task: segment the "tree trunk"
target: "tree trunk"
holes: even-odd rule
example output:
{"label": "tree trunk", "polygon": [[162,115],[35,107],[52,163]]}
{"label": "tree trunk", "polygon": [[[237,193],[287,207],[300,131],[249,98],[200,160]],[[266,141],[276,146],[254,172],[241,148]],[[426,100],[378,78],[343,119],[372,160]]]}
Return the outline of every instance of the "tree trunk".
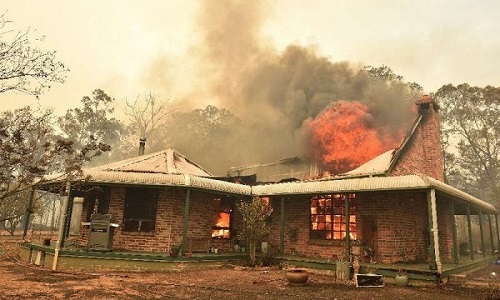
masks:
{"label": "tree trunk", "polygon": [[249,241],[249,248],[250,262],[251,266],[255,266],[256,264],[256,245],[255,241]]}

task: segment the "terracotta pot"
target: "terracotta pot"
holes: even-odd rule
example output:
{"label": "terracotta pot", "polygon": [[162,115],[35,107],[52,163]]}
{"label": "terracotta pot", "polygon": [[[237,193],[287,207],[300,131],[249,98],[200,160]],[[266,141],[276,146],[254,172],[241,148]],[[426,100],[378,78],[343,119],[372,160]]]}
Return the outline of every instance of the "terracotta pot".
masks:
{"label": "terracotta pot", "polygon": [[304,269],[295,268],[291,269],[287,269],[285,276],[288,281],[292,284],[299,285],[303,285],[307,283],[308,279],[308,271]]}
{"label": "terracotta pot", "polygon": [[172,245],[171,247],[170,256],[173,257],[177,257],[181,249],[181,246],[179,245]]}

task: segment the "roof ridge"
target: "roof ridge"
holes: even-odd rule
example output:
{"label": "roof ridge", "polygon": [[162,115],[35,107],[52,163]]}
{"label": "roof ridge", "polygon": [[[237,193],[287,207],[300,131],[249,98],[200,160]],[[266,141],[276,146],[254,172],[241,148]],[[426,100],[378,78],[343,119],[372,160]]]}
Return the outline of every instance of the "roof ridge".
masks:
{"label": "roof ridge", "polygon": [[[131,165],[135,163],[143,162],[143,161],[162,155],[160,154],[164,154],[167,150],[162,150],[160,151],[140,156],[108,164],[103,166],[97,167],[95,168],[99,168],[103,170],[111,170],[113,169],[126,167]],[[105,167],[110,165],[115,165],[112,169],[111,167],[105,168]],[[123,164],[117,164],[121,162]]]}

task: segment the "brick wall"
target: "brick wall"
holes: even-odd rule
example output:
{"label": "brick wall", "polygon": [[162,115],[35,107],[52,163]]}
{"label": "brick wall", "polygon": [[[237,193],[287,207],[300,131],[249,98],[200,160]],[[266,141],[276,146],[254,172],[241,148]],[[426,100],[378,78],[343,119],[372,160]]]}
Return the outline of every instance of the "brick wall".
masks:
{"label": "brick wall", "polygon": [[429,98],[423,98],[418,104],[420,106],[420,112],[422,115],[422,120],[405,147],[398,161],[389,175],[424,174],[439,180],[444,181],[444,166],[441,148],[440,128],[439,115],[437,111],[437,105]]}
{"label": "brick wall", "polygon": [[[389,263],[419,261],[426,261],[428,257],[427,250],[429,239],[427,209],[427,198],[425,192],[409,191],[405,192],[384,192],[360,193],[356,194],[357,205],[358,235],[361,241],[370,245],[375,252],[375,260],[381,263]],[[335,259],[340,255],[345,246],[344,241],[309,240],[310,221],[310,197],[302,196],[285,200],[285,254],[294,254],[312,257],[319,257]],[[272,200],[274,211],[271,222],[271,232],[269,240],[274,246],[279,247],[279,241],[280,200],[276,198]],[[297,230],[297,239],[293,241],[290,234],[291,230]],[[369,220],[374,223],[368,227],[362,225]],[[445,229],[442,234],[447,237],[448,233]]]}
{"label": "brick wall", "polygon": [[[154,232],[127,232],[118,227],[114,232],[113,245],[113,249],[118,250],[161,252],[169,253],[171,246],[175,243],[181,244],[183,232],[186,192],[186,188],[161,188],[159,194],[155,230]],[[190,197],[190,206],[188,226],[188,238],[205,239],[213,245],[223,251],[232,249],[233,245],[233,239],[229,240],[212,240],[211,236],[214,205],[213,202],[214,198],[220,197],[220,195],[192,190]],[[109,212],[112,216],[114,222],[121,225],[123,218],[126,188],[124,187],[113,187],[111,191]],[[80,231],[79,244],[83,246],[87,246],[89,226],[82,226]],[[87,208],[84,203],[82,216],[86,215]]]}

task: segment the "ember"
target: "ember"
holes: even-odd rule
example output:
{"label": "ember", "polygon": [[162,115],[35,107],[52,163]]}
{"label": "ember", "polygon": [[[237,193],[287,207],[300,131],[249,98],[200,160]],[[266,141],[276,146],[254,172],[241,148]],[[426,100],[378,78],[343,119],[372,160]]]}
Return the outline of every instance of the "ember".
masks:
{"label": "ember", "polygon": [[366,105],[356,102],[337,101],[321,112],[316,118],[307,123],[311,133],[312,154],[316,161],[321,164],[329,171],[335,174],[338,174],[349,171],[357,167],[387,150],[397,147],[403,136],[403,131],[399,132],[396,136],[391,135],[390,130],[379,124]]}

